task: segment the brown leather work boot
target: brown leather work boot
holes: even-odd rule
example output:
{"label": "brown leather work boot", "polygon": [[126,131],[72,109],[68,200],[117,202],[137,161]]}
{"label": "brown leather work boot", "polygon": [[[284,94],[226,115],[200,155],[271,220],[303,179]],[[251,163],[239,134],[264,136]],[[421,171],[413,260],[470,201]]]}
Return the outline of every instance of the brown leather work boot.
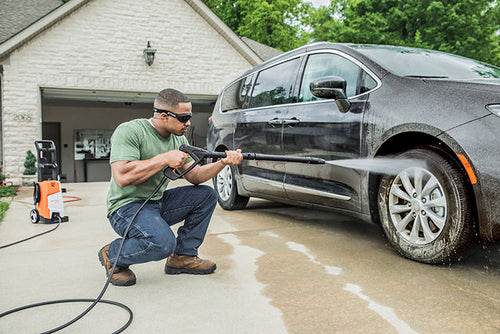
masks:
{"label": "brown leather work boot", "polygon": [[[136,284],[136,277],[134,273],[128,268],[124,268],[116,267],[113,274],[112,274],[110,282],[114,285],[119,286],[128,286]],[[99,259],[101,263],[105,268],[107,277],[108,277],[113,266],[113,263],[109,259],[108,252],[110,244],[108,244],[101,249],[98,254]]]}
{"label": "brown leather work boot", "polygon": [[197,256],[181,255],[173,253],[167,260],[165,267],[165,274],[179,274],[183,273],[192,274],[209,274],[214,272],[216,268],[216,265],[213,261],[201,259]]}

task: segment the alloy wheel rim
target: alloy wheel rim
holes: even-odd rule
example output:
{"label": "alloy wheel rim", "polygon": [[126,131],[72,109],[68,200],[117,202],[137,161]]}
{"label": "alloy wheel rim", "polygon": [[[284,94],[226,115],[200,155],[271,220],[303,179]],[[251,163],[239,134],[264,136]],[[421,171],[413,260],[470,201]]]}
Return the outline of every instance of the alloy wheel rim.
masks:
{"label": "alloy wheel rim", "polygon": [[430,243],[437,239],[442,232],[445,226],[448,210],[446,197],[443,187],[436,177],[429,171],[423,168],[417,167],[411,167],[403,170],[396,176],[391,185],[389,196],[389,211],[392,224],[400,235],[407,241],[412,244],[421,245]]}
{"label": "alloy wheel rim", "polygon": [[232,175],[231,171],[230,166],[225,166],[219,173],[217,176],[216,180],[217,184],[217,189],[219,196],[223,201],[227,201],[230,198],[232,190]]}

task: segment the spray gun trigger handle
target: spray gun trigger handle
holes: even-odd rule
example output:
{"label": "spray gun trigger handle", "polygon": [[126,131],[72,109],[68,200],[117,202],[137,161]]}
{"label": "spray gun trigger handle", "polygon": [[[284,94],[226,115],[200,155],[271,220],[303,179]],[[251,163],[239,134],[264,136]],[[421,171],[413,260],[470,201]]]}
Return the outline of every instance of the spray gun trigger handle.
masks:
{"label": "spray gun trigger handle", "polygon": [[190,171],[198,164],[200,163],[202,159],[193,154],[187,154],[190,156],[194,159],[194,163],[193,163],[185,170],[181,173],[179,173],[173,168],[167,166],[164,170],[164,175],[173,181],[178,179],[182,177]]}
{"label": "spray gun trigger handle", "polygon": [[167,166],[164,170],[164,172],[163,170],[164,176],[168,177],[171,181],[176,180],[182,177],[183,176],[175,171],[177,170]]}

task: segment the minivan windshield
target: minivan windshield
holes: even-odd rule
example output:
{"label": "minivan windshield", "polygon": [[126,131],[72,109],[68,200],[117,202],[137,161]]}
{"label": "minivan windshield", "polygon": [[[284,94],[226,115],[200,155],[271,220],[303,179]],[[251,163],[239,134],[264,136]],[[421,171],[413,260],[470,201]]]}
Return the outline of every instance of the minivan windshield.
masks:
{"label": "minivan windshield", "polygon": [[460,80],[466,80],[500,78],[500,68],[495,66],[471,59],[442,52],[415,48],[396,46],[374,45],[349,45],[393,73],[400,76],[422,78],[438,78]]}

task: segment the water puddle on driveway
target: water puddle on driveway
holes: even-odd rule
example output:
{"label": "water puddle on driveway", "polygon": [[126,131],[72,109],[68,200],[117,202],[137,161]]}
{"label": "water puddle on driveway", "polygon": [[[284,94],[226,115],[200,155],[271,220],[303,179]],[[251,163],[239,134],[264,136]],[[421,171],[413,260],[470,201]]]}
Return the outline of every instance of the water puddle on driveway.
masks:
{"label": "water puddle on driveway", "polygon": [[320,262],[316,260],[315,256],[312,255],[307,247],[304,245],[293,242],[288,242],[285,244],[289,247],[288,248],[292,250],[297,251],[306,255],[312,263],[318,264],[323,266],[325,270],[328,274],[335,275],[340,275],[342,272],[342,268],[331,266],[326,265],[322,265]]}
{"label": "water puddle on driveway", "polygon": [[[235,235],[231,233],[217,235],[218,238],[233,246],[234,250],[231,257],[234,261],[234,275],[237,279],[239,287],[238,292],[245,298],[248,305],[252,305],[252,309],[254,309],[254,313],[260,313],[265,321],[260,322],[269,333],[288,333],[283,322],[281,310],[271,305],[271,299],[261,294],[265,286],[256,279],[256,272],[258,268],[256,264],[257,259],[266,254],[260,250],[247,246],[241,244],[241,240]],[[251,330],[258,333],[257,325]]]}
{"label": "water puddle on driveway", "polygon": [[[243,245],[241,240],[236,236],[235,232],[240,232],[228,223],[225,222],[217,227],[213,226],[210,231],[213,233],[220,233],[216,236],[228,244],[233,245],[234,251],[231,257],[234,261],[234,275],[245,289],[244,294],[248,296],[249,300],[255,300],[257,305],[265,305],[260,311],[269,312],[269,316],[276,320],[279,319],[280,325],[280,330],[286,333],[286,329],[284,323],[282,310],[271,305],[273,300],[263,296],[263,290],[267,285],[261,283],[256,279],[256,274],[259,267],[256,263],[266,256],[271,256],[274,254],[267,252],[263,252],[260,247],[256,248]],[[338,277],[337,282],[341,284],[337,288],[351,293],[364,302],[367,302],[366,308],[380,316],[382,323],[385,322],[392,326],[399,333],[408,333],[413,334],[418,333],[397,316],[395,311],[391,308],[377,303],[361,292],[364,290],[359,286],[348,282],[342,283],[344,271],[341,267],[322,264],[306,245],[291,241],[285,241],[284,244],[290,250],[304,255],[313,264],[321,267],[326,274]],[[275,239],[278,244],[283,244],[283,238],[272,230],[266,230],[257,234],[262,237]],[[284,290],[278,290],[282,292],[287,290],[283,287]]]}
{"label": "water puddle on driveway", "polygon": [[374,311],[380,315],[384,319],[392,325],[399,333],[412,334],[418,334],[403,321],[398,318],[393,309],[379,304],[373,301],[367,296],[361,293],[362,288],[358,286],[353,284],[347,283],[344,290],[348,291],[354,294],[359,297],[359,298],[368,302],[368,308]]}
{"label": "water puddle on driveway", "polygon": [[[381,305],[373,301],[367,296],[361,293],[362,289],[361,287],[350,283],[346,283],[344,290],[352,293],[361,299],[368,302],[368,308],[374,311],[382,317],[386,321],[392,325],[399,333],[410,334],[417,334],[418,332],[414,331],[410,326],[400,319],[397,316],[393,309],[389,307]],[[342,271],[342,268],[332,266],[324,265],[320,262],[316,260],[316,258],[305,245],[289,241],[285,243],[289,249],[302,253],[313,263],[323,266],[327,273],[336,276],[341,275]],[[272,237],[279,238],[276,234]]]}

